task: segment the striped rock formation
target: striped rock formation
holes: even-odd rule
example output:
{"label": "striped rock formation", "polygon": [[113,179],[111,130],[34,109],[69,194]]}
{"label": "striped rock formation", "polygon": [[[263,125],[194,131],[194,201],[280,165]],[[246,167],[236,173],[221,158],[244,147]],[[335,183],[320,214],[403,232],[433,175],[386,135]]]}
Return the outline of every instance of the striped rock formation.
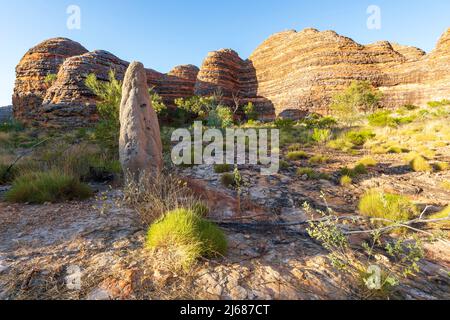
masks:
{"label": "striped rock formation", "polygon": [[65,60],[70,57],[86,53],[86,49],[78,43],[64,38],[56,38],[45,41],[29,50],[24,56],[16,68],[16,81],[12,99],[14,107],[14,117],[21,120],[38,121],[37,116],[40,110],[44,98],[48,89],[48,85],[45,81],[46,76],[50,74],[56,74]]}
{"label": "striped rock formation", "polygon": [[[200,69],[192,65],[180,66],[165,74],[146,68],[148,85],[161,95],[166,103],[171,107],[175,98],[220,93],[225,104],[232,105],[253,102],[261,119],[273,119],[277,117],[298,118],[310,113],[328,114],[330,101],[334,94],[344,89],[354,80],[367,80],[384,92],[384,105],[390,109],[407,104],[422,105],[431,100],[450,99],[450,28],[445,32],[432,52],[428,54],[419,49],[383,41],[368,45],[362,45],[332,31],[320,31],[313,29],[306,29],[300,32],[291,30],[275,34],[261,44],[247,60],[242,60],[234,50],[224,49],[209,53]],[[104,51],[88,52],[78,44],[66,39],[51,39],[30,50],[17,67],[17,79],[13,100],[15,116],[22,120],[54,125],[79,125],[95,121],[95,98],[84,85],[84,78],[93,71],[106,80],[108,69],[116,69],[118,78],[122,79],[127,63]],[[58,72],[57,80],[51,88],[46,87],[43,80],[47,74]]]}

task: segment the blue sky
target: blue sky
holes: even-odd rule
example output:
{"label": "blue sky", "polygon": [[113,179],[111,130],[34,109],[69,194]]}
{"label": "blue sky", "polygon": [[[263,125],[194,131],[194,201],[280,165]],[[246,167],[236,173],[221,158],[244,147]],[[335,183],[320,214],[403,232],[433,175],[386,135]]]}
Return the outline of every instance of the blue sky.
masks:
{"label": "blue sky", "polygon": [[[324,31],[330,29],[364,44],[382,40],[387,40],[420,47],[427,51],[432,50],[441,34],[450,26],[450,0],[348,0],[225,0],[221,1],[207,0],[70,0],[0,0],[0,105],[10,104],[15,75],[14,68],[26,51],[31,47],[46,39],[59,36],[67,37],[82,43],[88,50],[106,49],[124,60],[140,60],[148,67],[167,73],[175,65],[192,63],[200,66],[207,52],[223,48],[231,48],[237,51],[243,58],[247,58],[258,45],[273,33],[289,29],[300,30],[310,26]],[[368,30],[366,23],[369,15],[365,12],[369,5],[377,5],[381,10],[381,30]],[[69,30],[66,25],[69,16],[66,12],[68,5],[78,5],[81,10],[81,30]]]}

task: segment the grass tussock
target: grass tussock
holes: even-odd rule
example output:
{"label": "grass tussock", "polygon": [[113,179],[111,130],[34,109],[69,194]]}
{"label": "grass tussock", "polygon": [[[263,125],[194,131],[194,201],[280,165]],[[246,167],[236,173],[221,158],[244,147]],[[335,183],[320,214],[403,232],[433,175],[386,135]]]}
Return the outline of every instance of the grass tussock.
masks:
{"label": "grass tussock", "polygon": [[296,161],[304,159],[308,159],[308,154],[304,151],[290,151],[292,152],[288,152],[288,153],[286,156],[287,159],[291,161]]}
{"label": "grass tussock", "polygon": [[165,214],[163,219],[151,225],[148,231],[146,245],[147,249],[164,249],[176,256],[180,266],[184,269],[189,269],[200,257],[210,257],[224,255],[227,250],[227,241],[223,232],[214,224],[198,216],[194,211],[185,209],[178,209]]}
{"label": "grass tussock", "polygon": [[80,182],[77,178],[55,170],[44,172],[32,172],[24,174],[14,180],[11,188],[6,194],[6,200],[10,202],[23,203],[42,204],[48,202],[58,202],[72,200],[82,200],[88,198],[92,195],[92,191],[89,186]]}
{"label": "grass tussock", "polygon": [[432,167],[431,166],[426,159],[421,156],[418,156],[411,160],[410,165],[411,169],[416,172],[430,172],[432,171]]}
{"label": "grass tussock", "polygon": [[330,176],[329,175],[325,173],[319,172],[311,168],[303,167],[305,168],[298,168],[296,172],[298,176],[305,176],[309,179],[314,180],[326,180],[330,179]]}
{"label": "grass tussock", "polygon": [[433,166],[436,171],[446,171],[450,169],[450,164],[447,162],[436,162]]}
{"label": "grass tussock", "polygon": [[341,177],[340,181],[340,185],[344,187],[351,185],[353,182],[352,178],[350,176],[346,175],[345,175]]}
{"label": "grass tussock", "polygon": [[373,167],[377,166],[378,162],[374,159],[371,157],[365,157],[361,159],[355,164],[358,165],[364,165],[366,167]]}
{"label": "grass tussock", "polygon": [[412,218],[418,214],[418,208],[405,196],[387,193],[374,189],[373,189],[366,192],[359,202],[359,210],[362,215],[373,218],[386,219],[386,223],[389,224],[389,221],[398,222],[406,221]]}

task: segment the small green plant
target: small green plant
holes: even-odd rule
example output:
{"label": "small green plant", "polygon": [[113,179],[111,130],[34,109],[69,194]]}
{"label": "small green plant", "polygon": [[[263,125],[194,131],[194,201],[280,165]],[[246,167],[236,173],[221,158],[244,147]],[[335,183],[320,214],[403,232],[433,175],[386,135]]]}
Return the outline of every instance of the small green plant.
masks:
{"label": "small green plant", "polygon": [[328,175],[324,173],[318,172],[311,168],[298,168],[296,172],[298,176],[305,176],[309,179],[316,180],[327,180],[330,178],[329,175]]}
{"label": "small green plant", "polygon": [[233,170],[233,166],[229,164],[216,164],[215,166],[214,164],[214,169],[215,173],[219,173],[218,174],[222,173],[231,172]]}
{"label": "small green plant", "polygon": [[357,165],[361,164],[365,166],[366,167],[374,167],[378,164],[376,160],[371,157],[365,157],[361,159],[357,162]]}
{"label": "small green plant", "polygon": [[89,74],[85,81],[86,85],[98,99],[97,108],[100,120],[95,129],[95,138],[100,145],[108,150],[113,154],[117,153],[120,130],[119,112],[122,94],[122,85],[121,81],[117,80],[114,71],[112,70],[108,73],[109,81],[100,81],[95,74]]}
{"label": "small green plant", "polygon": [[48,87],[51,87],[57,79],[57,75],[55,74],[49,74],[45,77],[44,82]]}
{"label": "small green plant", "polygon": [[24,174],[14,180],[11,188],[6,194],[6,200],[9,202],[28,203],[41,204],[47,202],[57,202],[61,201],[86,199],[92,195],[92,191],[89,186],[82,183],[77,179],[69,175],[54,170],[46,172],[32,172]]}
{"label": "small green plant", "polygon": [[411,111],[419,109],[419,107],[415,105],[409,104],[405,105],[402,107],[406,110]]}
{"label": "small green plant", "polygon": [[294,121],[290,119],[277,118],[274,122],[275,127],[276,127],[280,129],[292,129],[294,125]]}
{"label": "small green plant", "polygon": [[351,143],[356,146],[360,146],[364,145],[367,141],[375,137],[376,136],[371,130],[363,129],[362,130],[354,131],[350,131],[345,134],[345,138]]}
{"label": "small green plant", "polygon": [[340,181],[340,185],[343,186],[348,186],[352,184],[353,182],[352,178],[350,177],[351,176],[345,175],[341,177]]}
{"label": "small green plant", "polygon": [[368,116],[368,119],[369,125],[376,127],[385,127],[389,126],[394,128],[397,124],[394,118],[391,116],[392,112],[390,111],[378,111]]}
{"label": "small green plant", "polygon": [[290,151],[292,152],[288,152],[288,153],[286,156],[287,159],[291,161],[295,161],[303,159],[308,159],[309,156],[308,155],[305,151]]}
{"label": "small green plant", "polygon": [[221,177],[221,181],[222,185],[228,188],[232,188],[232,187],[236,186],[236,184],[235,177],[233,173],[224,173]]}
{"label": "small green plant", "polygon": [[432,171],[432,167],[431,166],[426,159],[421,156],[417,156],[410,162],[410,166],[413,171],[418,172],[430,172]]}
{"label": "small green plant", "polygon": [[387,219],[382,223],[387,224],[392,224],[388,221],[397,222],[402,222],[407,221],[418,214],[418,209],[407,197],[399,195],[387,193],[374,189],[373,189],[366,192],[359,202],[359,210],[362,215],[373,218]]}
{"label": "small green plant", "polygon": [[382,95],[381,91],[375,88],[367,81],[354,81],[348,88],[341,93],[335,95],[332,100],[331,107],[332,112],[346,123],[351,124],[357,120],[357,115],[361,113],[361,112],[366,113],[374,112],[379,106]]}
{"label": "small green plant", "polygon": [[318,143],[322,144],[330,140],[331,136],[331,130],[329,129],[322,129],[314,128],[313,131],[312,136],[311,136],[314,141]]}
{"label": "small green plant", "polygon": [[207,119],[207,123],[209,127],[227,128],[233,125],[234,122],[233,117],[234,117],[232,112],[230,108],[229,108],[225,106],[219,105],[212,108],[211,109],[208,114]]}
{"label": "small green plant", "polygon": [[166,213],[163,219],[151,225],[147,234],[146,249],[166,249],[170,254],[174,255],[180,266],[185,269],[189,269],[200,257],[212,257],[226,254],[227,248],[227,241],[223,232],[214,224],[202,218],[193,211],[185,209],[179,209]]}
{"label": "small green plant", "polygon": [[436,171],[445,171],[449,170],[450,166],[450,164],[447,162],[437,162],[433,165]]}
{"label": "small green plant", "polygon": [[322,164],[326,163],[330,160],[329,157],[328,157],[324,155],[318,154],[313,156],[309,159],[309,163],[313,165]]}
{"label": "small green plant", "polygon": [[450,100],[444,99],[445,100],[437,101],[431,101],[427,103],[429,107],[434,108],[445,106],[446,106],[450,105]]}
{"label": "small green plant", "polygon": [[150,88],[149,90],[150,100],[151,98],[152,107],[159,116],[166,116],[167,111],[167,107],[164,102],[162,97],[156,92],[154,88]]}
{"label": "small green plant", "polygon": [[340,171],[340,175],[343,176],[348,176],[351,178],[355,178],[359,175],[363,175],[368,173],[368,171],[365,165],[360,163],[361,164],[357,164],[354,168],[351,169],[347,167],[342,168]]}
{"label": "small green plant", "polygon": [[244,105],[243,110],[247,121],[254,121],[258,119],[258,114],[256,111],[255,107],[252,102],[247,103],[249,104]]}

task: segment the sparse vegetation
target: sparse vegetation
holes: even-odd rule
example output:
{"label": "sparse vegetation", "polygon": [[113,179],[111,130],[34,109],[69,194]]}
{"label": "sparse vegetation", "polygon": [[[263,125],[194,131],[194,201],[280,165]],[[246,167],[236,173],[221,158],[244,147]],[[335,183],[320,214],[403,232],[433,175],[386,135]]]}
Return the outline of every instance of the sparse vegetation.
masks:
{"label": "sparse vegetation", "polygon": [[305,151],[290,151],[286,156],[287,159],[291,161],[296,161],[304,159],[308,159],[309,156],[308,155]]}
{"label": "sparse vegetation", "polygon": [[316,180],[327,180],[330,178],[329,175],[326,174],[321,172],[315,171],[315,170],[311,168],[304,167],[302,168],[298,168],[296,172],[297,172],[297,175],[301,176],[305,176],[309,179]]}
{"label": "sparse vegetation", "polygon": [[431,172],[432,170],[432,168],[430,164],[421,156],[417,156],[410,162],[410,166],[413,171],[418,172]]}
{"label": "sparse vegetation", "polygon": [[10,202],[42,204],[46,202],[57,202],[69,200],[80,200],[88,198],[92,195],[92,191],[89,186],[82,183],[74,177],[54,170],[46,172],[32,172],[21,175],[14,180],[11,188],[6,195],[6,200]]}
{"label": "sparse vegetation", "polygon": [[358,115],[362,113],[372,113],[379,107],[379,103],[382,97],[381,92],[373,87],[369,82],[363,81],[355,81],[345,90],[341,93],[334,95],[331,105],[331,111],[346,123],[351,124],[358,120]]}
{"label": "sparse vegetation", "polygon": [[348,186],[352,184],[353,182],[352,178],[348,175],[343,175],[340,180],[340,185],[343,186]]}
{"label": "sparse vegetation", "polygon": [[359,202],[359,210],[362,215],[373,218],[386,219],[382,221],[385,224],[390,224],[393,222],[400,222],[409,220],[418,214],[418,209],[409,199],[404,196],[387,193],[379,190],[373,189],[366,192]]}

